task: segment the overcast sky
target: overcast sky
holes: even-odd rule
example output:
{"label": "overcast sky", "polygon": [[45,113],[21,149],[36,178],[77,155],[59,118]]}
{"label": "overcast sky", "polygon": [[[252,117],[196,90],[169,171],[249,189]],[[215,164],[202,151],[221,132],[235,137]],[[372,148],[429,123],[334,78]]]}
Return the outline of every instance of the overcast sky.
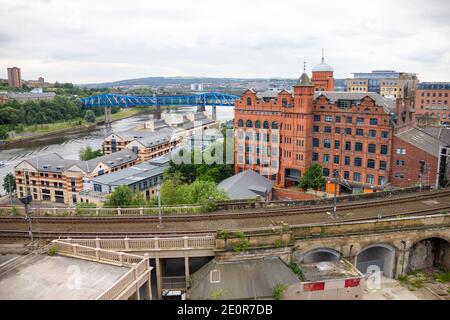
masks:
{"label": "overcast sky", "polygon": [[325,49],[325,60],[334,67],[336,78],[351,77],[351,72],[387,69],[418,73],[421,81],[450,81],[450,5],[448,0],[339,0],[282,0],[262,1],[238,0],[154,1],[114,0],[105,1],[83,0],[74,1],[52,0],[0,0],[0,78],[6,78],[6,67],[21,66],[23,78],[28,80],[43,76],[48,81],[81,83],[100,82],[151,76],[271,77],[297,78],[303,70],[303,60],[307,60],[307,69],[320,62],[321,48]]}

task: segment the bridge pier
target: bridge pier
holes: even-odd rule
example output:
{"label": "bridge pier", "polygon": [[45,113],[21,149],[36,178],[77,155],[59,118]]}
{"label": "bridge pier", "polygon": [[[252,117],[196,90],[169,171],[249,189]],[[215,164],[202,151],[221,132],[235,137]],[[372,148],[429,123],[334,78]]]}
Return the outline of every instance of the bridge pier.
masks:
{"label": "bridge pier", "polygon": [[105,110],[105,126],[108,131],[110,131],[112,128],[112,111],[110,106],[104,108]]}
{"label": "bridge pier", "polygon": [[214,104],[212,107],[212,120],[217,121],[217,108]]}
{"label": "bridge pier", "polygon": [[157,106],[156,104],[156,108],[155,111],[153,115],[153,118],[156,120],[160,120],[161,118],[162,113],[161,108],[162,107],[158,104]]}

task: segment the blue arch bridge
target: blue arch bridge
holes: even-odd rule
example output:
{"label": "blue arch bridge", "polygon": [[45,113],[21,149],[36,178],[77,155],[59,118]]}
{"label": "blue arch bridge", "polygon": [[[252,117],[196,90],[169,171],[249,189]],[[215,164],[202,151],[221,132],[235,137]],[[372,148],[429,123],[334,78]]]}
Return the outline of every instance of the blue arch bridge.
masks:
{"label": "blue arch bridge", "polygon": [[216,120],[216,106],[234,106],[235,100],[240,98],[238,96],[214,92],[210,93],[206,93],[186,95],[160,96],[137,96],[114,94],[101,94],[80,99],[83,107],[101,107],[105,108],[105,124],[107,128],[111,128],[112,119],[111,114],[111,107],[125,107],[148,106],[156,107],[154,108],[159,112],[161,106],[197,106],[197,111],[204,111],[206,106],[213,106],[213,119]]}

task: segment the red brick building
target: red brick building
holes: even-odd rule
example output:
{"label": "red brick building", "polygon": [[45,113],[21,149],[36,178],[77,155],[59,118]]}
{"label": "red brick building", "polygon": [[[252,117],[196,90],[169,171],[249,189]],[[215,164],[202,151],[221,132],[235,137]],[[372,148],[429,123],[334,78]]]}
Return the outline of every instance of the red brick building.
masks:
{"label": "red brick building", "polygon": [[450,123],[450,82],[424,82],[419,84],[415,94],[415,111],[418,116],[426,116],[434,118],[438,118],[441,122]]}
{"label": "red brick building", "polygon": [[[434,145],[432,150],[423,145],[406,142],[406,134],[414,125],[414,113],[409,99],[393,101],[375,93],[337,92],[327,91],[333,88],[332,68],[323,63],[313,68],[312,82],[304,72],[291,92],[284,90],[280,91],[276,97],[266,97],[248,89],[235,104],[235,172],[251,169],[275,181],[277,186],[288,187],[297,184],[307,168],[314,163],[319,163],[323,168],[323,174],[330,181],[334,174],[338,175],[341,187],[348,190],[369,192],[383,189],[387,184],[402,186],[418,184],[419,180],[418,175],[414,180],[414,170],[419,168],[419,159],[424,158],[429,164],[430,172],[436,169],[438,155],[439,141],[431,137],[427,142]],[[404,168],[398,168],[396,162],[403,154],[396,155],[396,148],[407,148],[407,154],[417,155],[418,158],[410,158]],[[328,183],[327,192],[334,190],[333,184]],[[436,174],[429,176],[428,182],[433,183]],[[410,168],[413,173],[406,175],[403,171]]]}

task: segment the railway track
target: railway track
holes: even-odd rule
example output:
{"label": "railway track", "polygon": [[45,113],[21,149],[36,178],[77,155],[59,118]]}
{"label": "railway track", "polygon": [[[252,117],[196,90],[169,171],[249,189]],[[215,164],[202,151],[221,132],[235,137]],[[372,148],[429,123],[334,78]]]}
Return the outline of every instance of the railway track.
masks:
{"label": "railway track", "polygon": [[[164,214],[164,221],[169,222],[187,222],[205,220],[238,219],[259,218],[268,218],[272,217],[321,213],[328,212],[334,208],[330,205],[323,206],[301,206],[272,209],[262,208],[258,210],[235,212],[222,212],[203,214]],[[117,215],[115,216],[84,216],[54,217],[36,216],[32,217],[32,223],[67,224],[112,223],[151,223],[158,222],[158,216],[140,215]],[[450,197],[450,189],[428,192],[420,194],[415,194],[394,198],[385,198],[366,202],[346,203],[337,204],[338,211],[367,208],[371,208],[386,205],[396,205],[404,203],[419,202],[429,199],[437,199],[446,197]],[[0,223],[19,223],[24,221],[24,217],[0,217]],[[449,207],[441,207],[442,211]]]}
{"label": "railway track", "polygon": [[[95,237],[106,238],[119,238],[123,237],[136,238],[158,237],[162,238],[166,237],[183,236],[197,236],[212,235],[216,234],[217,230],[186,231],[177,231],[141,232],[120,232],[114,231],[108,232],[102,231],[98,232],[60,231],[48,231],[38,230],[33,232],[33,237],[41,239],[74,238],[91,238]],[[435,208],[410,211],[407,213],[391,214],[379,215],[368,217],[336,220],[331,223],[357,222],[370,221],[370,220],[379,219],[380,221],[384,219],[401,217],[406,216],[410,217],[417,216],[422,216],[440,214],[444,207],[447,211],[450,209],[450,205]],[[28,238],[30,233],[26,230],[0,230],[0,238]],[[330,220],[325,223],[330,225]],[[310,224],[303,224],[306,226]]]}

